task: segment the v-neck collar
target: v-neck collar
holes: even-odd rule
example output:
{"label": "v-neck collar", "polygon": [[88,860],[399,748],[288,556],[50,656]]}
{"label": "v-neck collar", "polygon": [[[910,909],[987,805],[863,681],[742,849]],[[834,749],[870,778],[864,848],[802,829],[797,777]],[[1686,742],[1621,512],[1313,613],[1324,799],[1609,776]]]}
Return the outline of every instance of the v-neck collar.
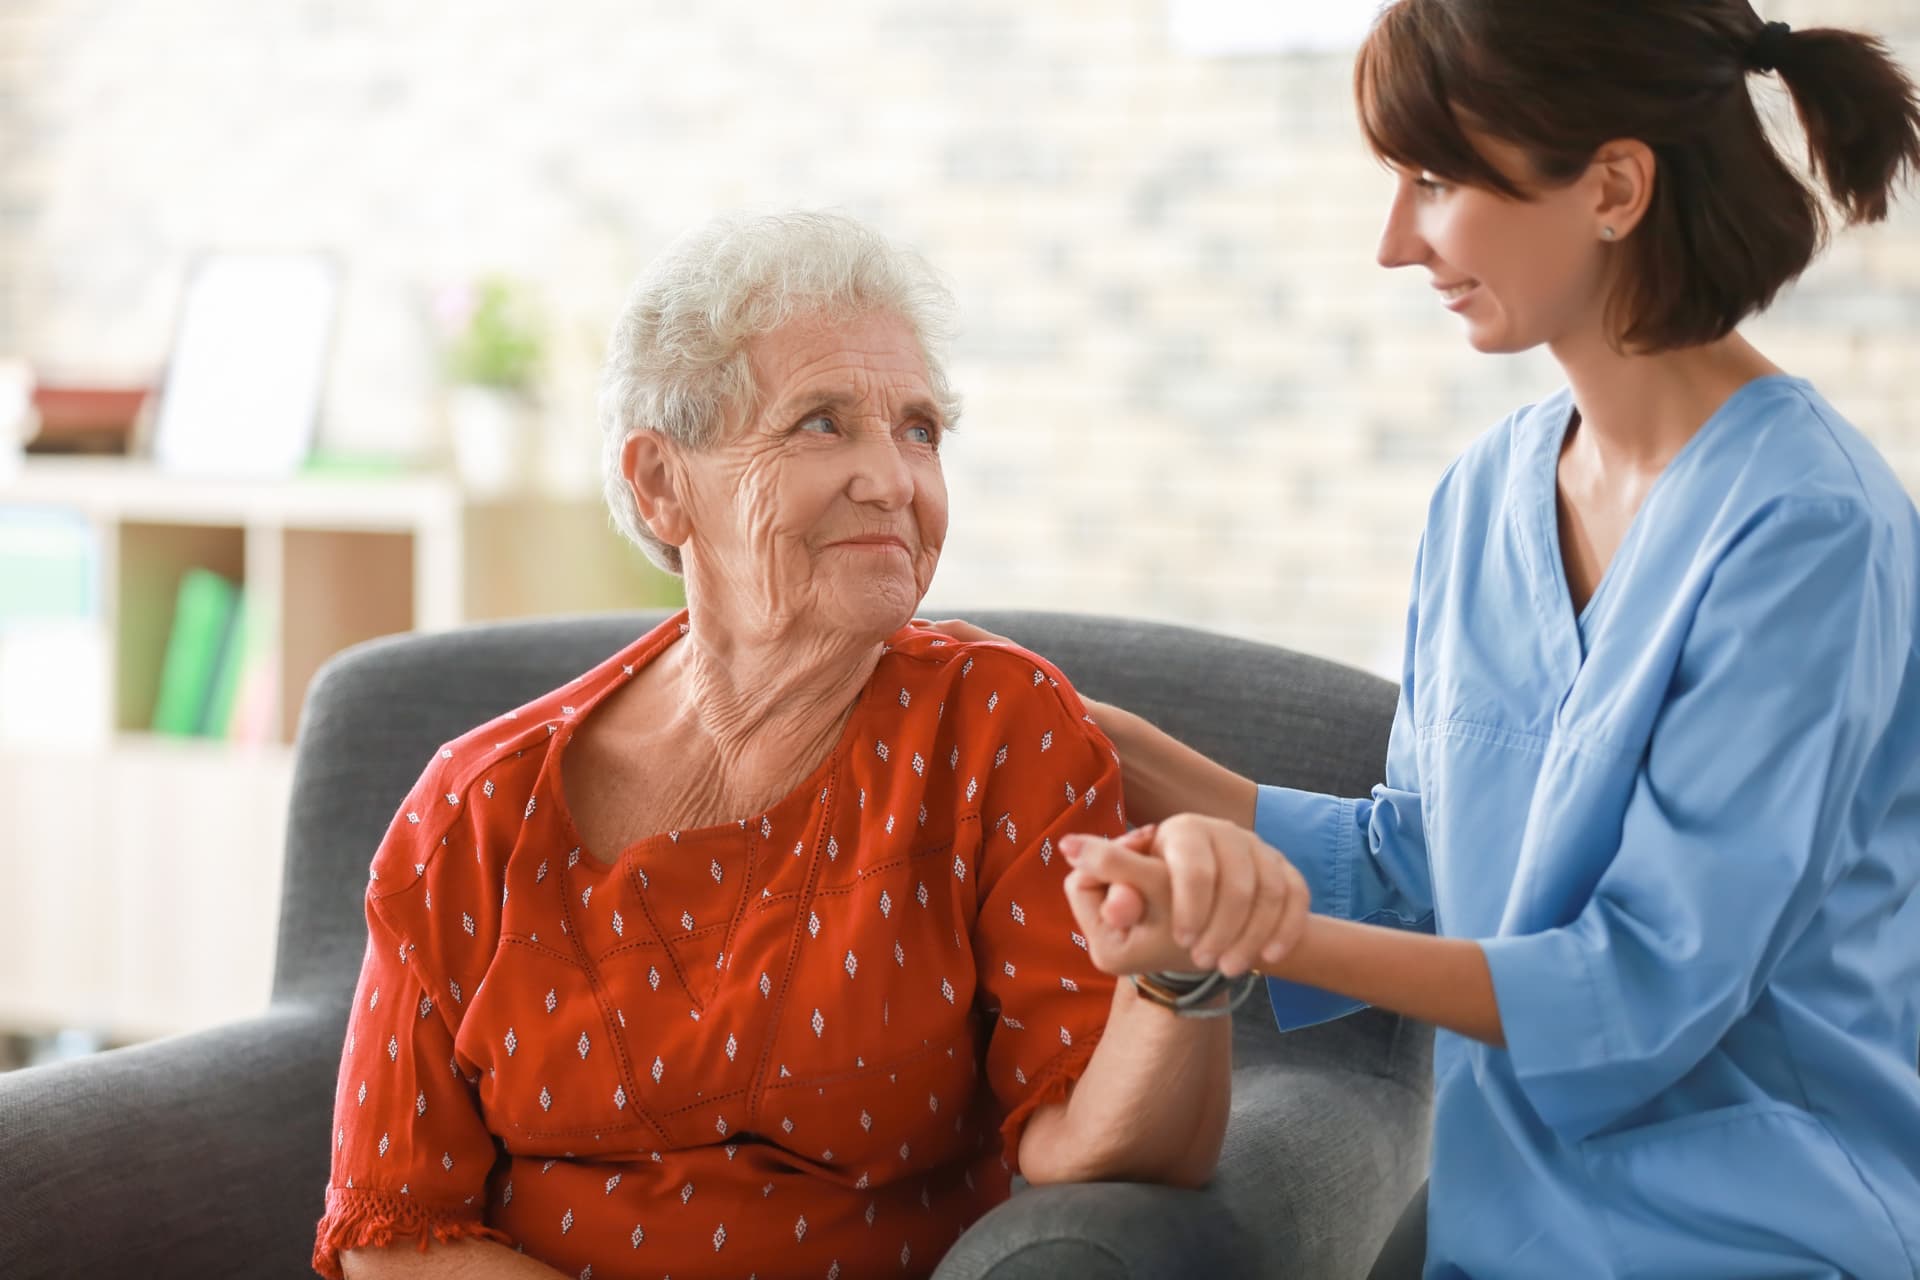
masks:
{"label": "v-neck collar", "polygon": [[1572,675],[1577,675],[1616,589],[1613,585],[1644,539],[1650,511],[1670,484],[1671,477],[1685,472],[1720,425],[1750,396],[1778,384],[1799,384],[1802,380],[1786,374],[1769,374],[1747,381],[1720,404],[1654,478],[1583,609],[1574,610],[1563,556],[1558,511],[1558,465],[1578,409],[1568,387],[1538,406],[1527,443],[1531,446],[1517,478],[1522,487],[1520,510],[1531,515],[1522,522],[1533,530],[1544,589],[1542,603],[1554,645],[1566,644]]}

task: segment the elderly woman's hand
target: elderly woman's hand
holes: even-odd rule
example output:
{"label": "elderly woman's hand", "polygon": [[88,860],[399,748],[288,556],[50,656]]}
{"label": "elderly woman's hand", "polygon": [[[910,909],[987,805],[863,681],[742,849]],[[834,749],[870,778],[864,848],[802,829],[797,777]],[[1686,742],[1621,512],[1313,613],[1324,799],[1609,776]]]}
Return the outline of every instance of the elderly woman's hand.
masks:
{"label": "elderly woman's hand", "polygon": [[1062,840],[1062,852],[1074,869],[1066,882],[1070,904],[1089,941],[1089,952],[1098,967],[1115,974],[1216,968],[1231,977],[1282,960],[1304,931],[1310,903],[1306,883],[1290,861],[1242,827],[1215,818],[1186,813],[1115,840],[1078,836]]}

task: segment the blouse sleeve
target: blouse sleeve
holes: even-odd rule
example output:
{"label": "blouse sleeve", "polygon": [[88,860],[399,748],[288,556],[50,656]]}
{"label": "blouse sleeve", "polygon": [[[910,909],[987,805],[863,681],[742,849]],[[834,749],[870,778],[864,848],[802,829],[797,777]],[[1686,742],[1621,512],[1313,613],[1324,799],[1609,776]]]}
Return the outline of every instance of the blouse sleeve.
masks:
{"label": "blouse sleeve", "polygon": [[[445,987],[425,974],[427,952],[392,917],[405,915],[403,904],[380,897],[381,882],[374,879],[367,892],[368,946],[350,1014],[339,1074],[331,1139],[332,1155],[325,1214],[317,1226],[312,1265],[321,1274],[339,1280],[341,1252],[414,1238],[423,1252],[432,1241],[485,1238],[511,1244],[510,1237],[483,1224],[486,1183],[497,1153],[479,1108],[473,1083],[464,1075],[454,1050],[455,1012],[432,992]],[[398,818],[375,860],[375,869],[413,864],[422,829]],[[418,882],[393,896],[397,900],[426,889]]]}
{"label": "blouse sleeve", "polygon": [[1855,801],[1892,714],[1913,632],[1894,602],[1909,588],[1876,569],[1871,518],[1848,503],[1803,500],[1756,527],[1723,558],[1703,594],[1624,810],[1617,851],[1580,914],[1562,928],[1483,941],[1512,1063],[1520,1086],[1543,1120],[1567,1141],[1578,1141],[1622,1118],[1691,1071],[1750,1008],[1849,861]]}
{"label": "blouse sleeve", "polygon": [[[1409,607],[1403,677],[1389,742],[1384,779],[1366,799],[1348,799],[1271,786],[1259,787],[1254,827],[1257,836],[1287,857],[1307,882],[1313,912],[1369,924],[1426,931],[1432,928],[1434,908],[1410,699],[1414,688],[1420,570],[1416,562],[1414,601]],[[1281,1029],[1295,1029],[1349,1014],[1363,1007],[1360,1002],[1319,989],[1276,979],[1268,981],[1269,998]]]}
{"label": "blouse sleeve", "polygon": [[980,1006],[995,1019],[985,1055],[987,1080],[1005,1115],[1002,1132],[1004,1158],[1013,1166],[1026,1124],[1038,1107],[1064,1099],[1083,1072],[1107,1022],[1115,980],[1095,967],[1068,905],[1064,882],[1070,868],[1057,851],[1058,840],[1069,833],[1115,836],[1126,829],[1117,756],[1064,679],[1047,664],[1020,654],[1017,676],[1027,687],[1008,699],[993,742],[1005,751],[986,763],[990,771],[981,807],[982,849],[978,860],[979,904],[973,939]]}

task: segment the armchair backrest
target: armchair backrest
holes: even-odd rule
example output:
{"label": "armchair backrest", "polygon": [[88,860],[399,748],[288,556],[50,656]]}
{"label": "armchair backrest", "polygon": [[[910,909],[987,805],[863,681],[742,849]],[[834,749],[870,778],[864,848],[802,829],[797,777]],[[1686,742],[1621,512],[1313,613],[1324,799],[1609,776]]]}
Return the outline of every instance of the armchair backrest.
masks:
{"label": "armchair backrest", "polygon": [[[666,615],[656,611],[495,624],[436,634],[394,637],[354,648],[325,666],[309,692],[300,732],[291,806],[274,1001],[347,1002],[366,945],[362,901],[367,865],[395,810],[438,746],[484,721],[547,692],[623,647]],[[980,612],[969,618],[1052,659],[1087,696],[1128,707],[1226,765],[1263,781],[1338,794],[1363,795],[1381,775],[1396,693],[1390,682],[1332,663],[1261,644],[1169,625],[1040,612]],[[1240,1020],[1244,1034],[1272,1035],[1264,1002],[1250,1001]],[[1375,1027],[1368,1039],[1392,1046],[1391,1028]]]}

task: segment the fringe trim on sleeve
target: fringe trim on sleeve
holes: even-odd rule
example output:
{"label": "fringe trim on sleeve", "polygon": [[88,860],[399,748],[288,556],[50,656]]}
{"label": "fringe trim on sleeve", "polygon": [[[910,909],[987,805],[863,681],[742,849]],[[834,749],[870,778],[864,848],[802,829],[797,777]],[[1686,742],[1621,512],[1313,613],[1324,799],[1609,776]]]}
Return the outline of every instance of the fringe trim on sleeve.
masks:
{"label": "fringe trim on sleeve", "polygon": [[1101,1037],[1098,1033],[1088,1035],[1050,1061],[1026,1096],[1007,1115],[1001,1126],[1002,1151],[1007,1164],[1017,1173],[1020,1140],[1031,1117],[1041,1107],[1066,1100],[1084,1072]]}
{"label": "fringe trim on sleeve", "polygon": [[317,1225],[312,1269],[331,1280],[344,1280],[339,1255],[347,1250],[390,1246],[403,1239],[417,1238],[419,1252],[426,1253],[431,1243],[445,1244],[464,1239],[484,1239],[511,1246],[515,1243],[510,1235],[486,1225],[478,1215],[465,1207],[450,1209],[425,1205],[409,1196],[381,1190],[346,1190],[330,1187],[327,1193],[326,1214]]}

